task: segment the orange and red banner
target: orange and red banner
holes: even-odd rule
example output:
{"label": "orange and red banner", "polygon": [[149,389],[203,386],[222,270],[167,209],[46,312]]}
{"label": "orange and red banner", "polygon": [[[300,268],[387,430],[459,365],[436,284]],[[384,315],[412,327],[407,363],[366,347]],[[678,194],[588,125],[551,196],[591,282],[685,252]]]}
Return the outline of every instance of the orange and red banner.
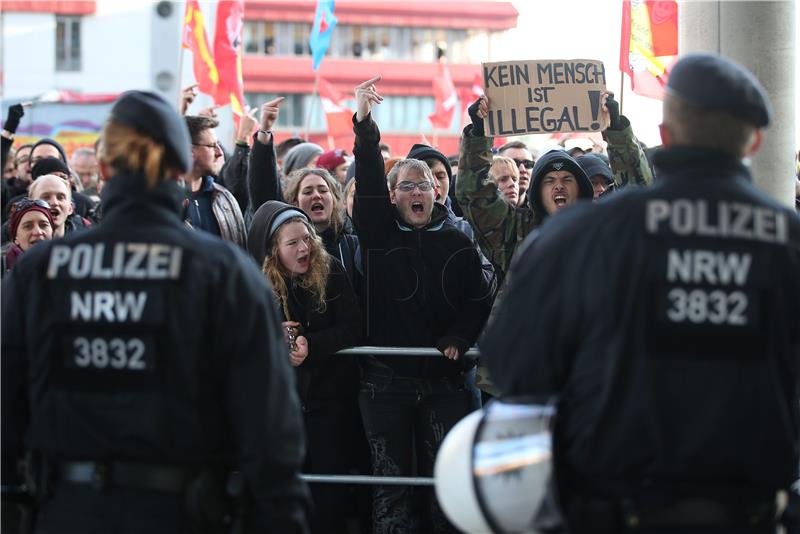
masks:
{"label": "orange and red banner", "polygon": [[620,55],[620,69],[631,77],[631,87],[635,93],[652,98],[663,99],[664,91],[672,64],[676,61],[678,52],[678,3],[674,0],[623,0],[623,10]]}
{"label": "orange and red banner", "polygon": [[224,105],[230,102],[233,113],[241,117],[244,113],[244,100],[242,64],[242,42],[244,15],[244,5],[243,0],[221,0],[217,7],[214,46],[214,58],[220,74],[220,83],[214,101],[219,105]]}
{"label": "orange and red banner", "polygon": [[184,21],[182,40],[182,46],[191,50],[193,59],[193,72],[200,92],[214,96],[219,85],[219,73],[208,41],[204,18],[197,0],[187,0]]}

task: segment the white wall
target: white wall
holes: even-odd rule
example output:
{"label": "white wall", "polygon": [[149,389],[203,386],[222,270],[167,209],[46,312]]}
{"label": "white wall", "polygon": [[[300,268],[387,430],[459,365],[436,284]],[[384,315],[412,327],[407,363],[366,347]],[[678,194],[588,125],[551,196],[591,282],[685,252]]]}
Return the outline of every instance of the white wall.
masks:
{"label": "white wall", "polygon": [[150,21],[153,5],[149,2],[122,2],[111,0],[98,0],[96,14],[83,17],[82,24],[82,70],[78,72],[57,73],[54,80],[58,89],[74,88],[86,93],[115,93],[134,88],[143,89],[150,87]]}
{"label": "white wall", "polygon": [[85,93],[115,93],[134,88],[145,89],[151,87],[150,31],[154,3],[148,1],[122,2],[111,0],[98,0],[96,14],[81,17],[81,70],[73,72],[55,72],[55,39],[56,15],[50,14],[4,13],[2,46],[3,62],[3,98],[10,100],[23,97],[32,97],[51,90],[73,90]]}
{"label": "white wall", "polygon": [[3,67],[3,99],[13,99],[36,95],[53,88],[55,63],[55,17],[49,14],[5,13],[2,17],[3,24],[2,45]]}

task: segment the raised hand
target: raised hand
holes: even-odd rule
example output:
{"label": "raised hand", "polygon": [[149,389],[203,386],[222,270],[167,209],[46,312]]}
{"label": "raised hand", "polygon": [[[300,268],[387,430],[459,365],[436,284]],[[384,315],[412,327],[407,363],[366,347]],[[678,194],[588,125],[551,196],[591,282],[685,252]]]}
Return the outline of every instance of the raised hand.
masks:
{"label": "raised hand", "polygon": [[196,97],[198,89],[198,84],[193,84],[183,89],[181,93],[181,106],[180,111],[181,115],[185,115],[189,107]]}
{"label": "raised hand", "polygon": [[481,95],[475,102],[468,107],[468,113],[471,119],[473,126],[473,133],[478,136],[482,136],[485,134],[484,129],[484,120],[488,115],[488,97],[485,95]]}
{"label": "raised hand", "polygon": [[250,136],[256,129],[258,122],[255,117],[258,108],[250,108],[249,106],[245,106],[245,114],[241,117],[237,133],[237,142],[241,142],[248,143]]}
{"label": "raised hand", "polygon": [[601,126],[604,131],[607,128],[614,130],[622,129],[619,104],[614,98],[614,93],[606,90],[601,94],[601,113],[602,115]]}
{"label": "raised hand", "polygon": [[270,131],[277,120],[279,112],[279,107],[285,98],[286,97],[278,97],[261,105],[260,129],[266,131]]}
{"label": "raised hand", "polygon": [[377,91],[375,83],[381,80],[381,76],[379,75],[358,85],[355,89],[355,98],[357,106],[356,117],[357,122],[361,122],[366,116],[370,114],[373,104],[378,104],[382,102],[383,98]]}

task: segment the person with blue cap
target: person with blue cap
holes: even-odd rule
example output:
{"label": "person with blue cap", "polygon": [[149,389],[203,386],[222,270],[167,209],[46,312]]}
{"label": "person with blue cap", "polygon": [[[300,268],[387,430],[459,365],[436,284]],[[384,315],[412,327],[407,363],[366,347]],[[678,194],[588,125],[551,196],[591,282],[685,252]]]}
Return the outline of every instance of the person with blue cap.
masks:
{"label": "person with blue cap", "polygon": [[[775,532],[778,516],[791,523],[781,506],[798,498],[790,488],[800,475],[800,413],[797,395],[800,376],[800,217],[756,188],[743,159],[757,151],[772,115],[767,95],[754,75],[737,63],[715,54],[692,54],[677,61],[668,80],[660,129],[664,148],[654,156],[659,178],[648,188],[625,188],[601,202],[574,206],[530,236],[518,250],[507,295],[479,345],[496,387],[505,394],[557,399],[558,413],[553,431],[557,503],[570,532]],[[586,273],[602,273],[602,285]]]}
{"label": "person with blue cap", "polygon": [[308,489],[298,475],[305,454],[302,421],[293,375],[268,282],[239,247],[184,226],[180,213],[185,192],[179,181],[191,166],[189,133],[183,120],[167,102],[152,92],[130,91],[119,97],[101,134],[100,166],[109,183],[103,188],[104,224],[35,246],[21,258],[4,282],[2,293],[2,484],[20,484],[16,464],[24,456],[38,460],[27,467],[38,508],[36,532],[228,532],[235,523],[241,531],[307,533]]}

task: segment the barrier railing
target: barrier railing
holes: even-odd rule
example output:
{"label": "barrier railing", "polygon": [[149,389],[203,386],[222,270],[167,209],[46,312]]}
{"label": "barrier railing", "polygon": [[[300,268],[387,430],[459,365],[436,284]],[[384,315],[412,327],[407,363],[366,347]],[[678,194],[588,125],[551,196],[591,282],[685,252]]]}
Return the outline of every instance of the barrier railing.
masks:
{"label": "barrier railing", "polygon": [[[369,476],[363,475],[338,475],[302,474],[301,478],[309,483],[343,484],[362,485],[397,485],[420,486],[434,486],[434,479],[430,477]],[[395,347],[373,346],[359,346],[338,351],[336,355],[353,355],[402,356],[445,357],[437,348],[420,347]],[[461,356],[478,357],[480,353],[477,347],[472,347]]]}
{"label": "barrier railing", "polygon": [[[444,356],[437,348],[417,347],[392,347],[370,346],[361,346],[340,350],[335,354],[346,355],[369,355],[392,356]],[[472,356],[476,357],[480,355],[478,348],[474,347],[468,350],[463,356]]]}

